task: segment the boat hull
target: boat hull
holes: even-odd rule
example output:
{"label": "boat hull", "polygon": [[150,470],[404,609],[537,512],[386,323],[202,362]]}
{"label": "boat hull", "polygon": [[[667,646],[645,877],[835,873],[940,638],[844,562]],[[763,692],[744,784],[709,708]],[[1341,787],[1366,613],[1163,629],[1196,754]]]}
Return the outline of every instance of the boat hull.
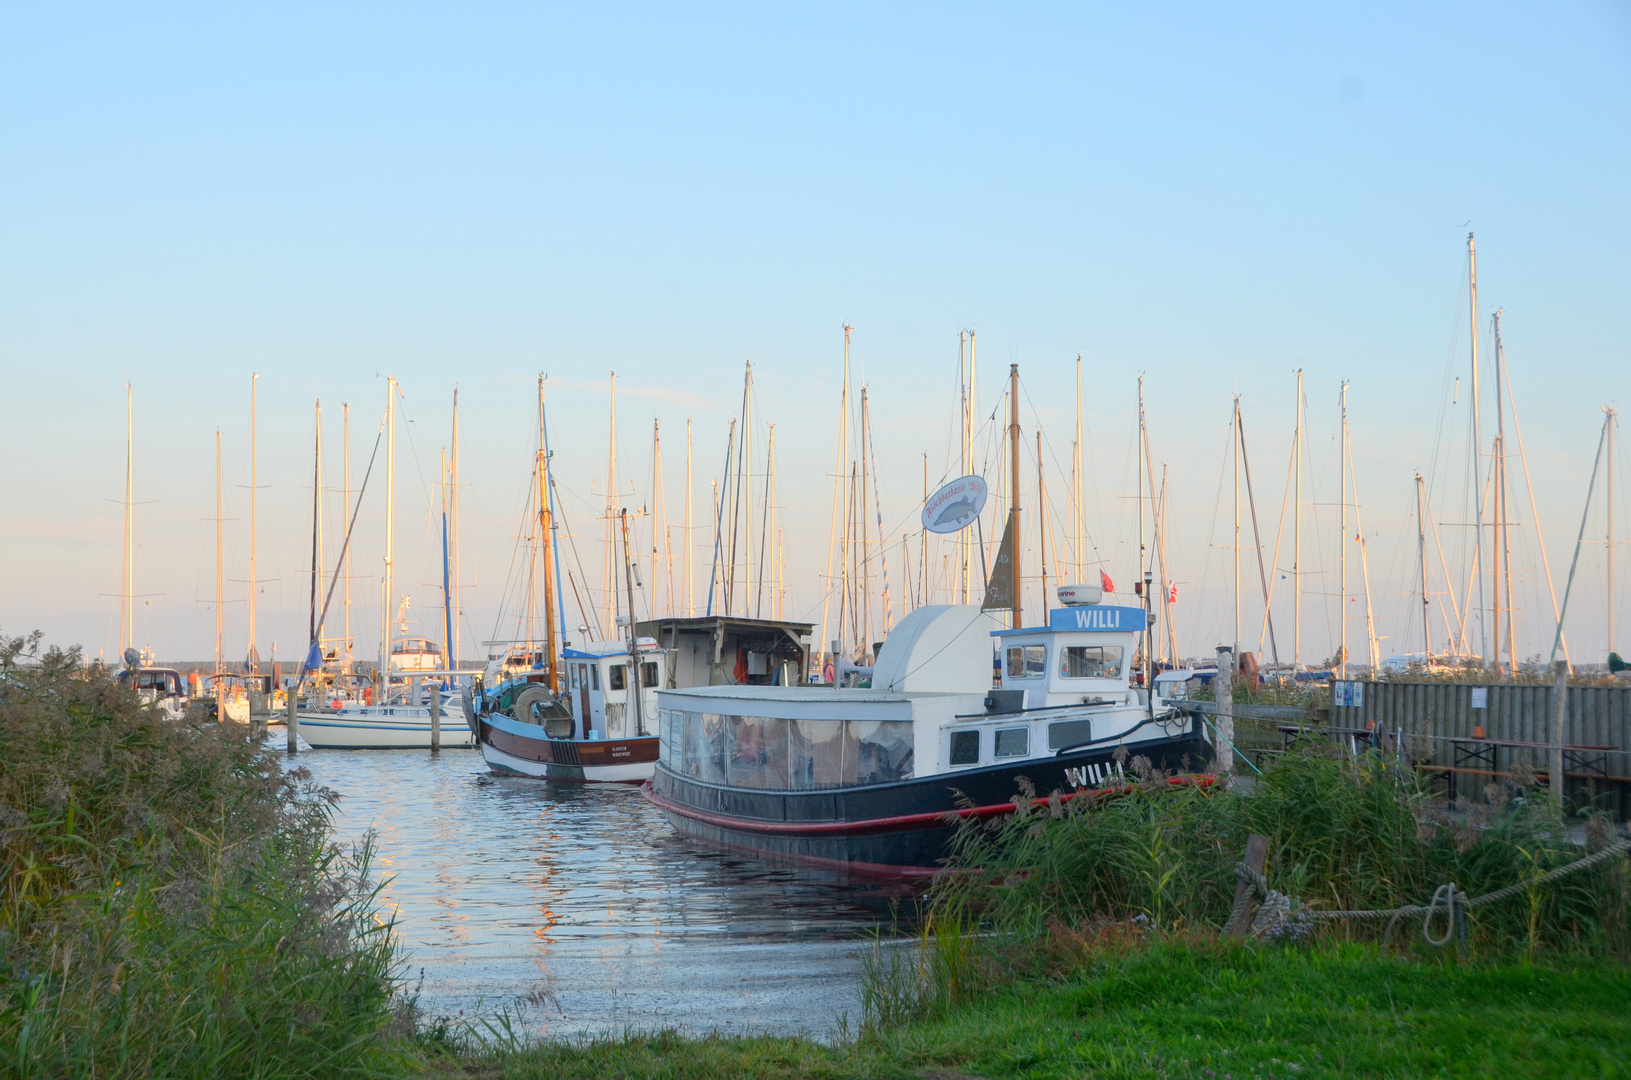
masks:
{"label": "boat hull", "polygon": [[604,740],[548,739],[538,725],[516,721],[499,713],[480,717],[479,748],[491,771],[503,774],[572,782],[603,783],[641,783],[651,779],[659,751],[658,737]]}
{"label": "boat hull", "polygon": [[[1112,745],[882,785],[804,792],[757,791],[705,783],[678,775],[660,763],[644,793],[680,834],[703,844],[865,876],[898,878],[931,876],[942,867],[960,818],[996,816],[1012,811],[1023,777],[1040,798],[1056,791],[1069,796],[1119,786],[1123,776]],[[1129,754],[1146,756],[1162,770],[1190,774],[1211,761],[1211,746],[1195,728],[1179,738],[1128,745]]]}
{"label": "boat hull", "polygon": [[[320,710],[299,713],[300,735],[311,747],[318,749],[394,749],[431,747],[431,725],[428,709],[408,706],[357,706],[336,711]],[[468,748],[474,744],[473,736],[456,712],[444,708],[440,722],[440,744],[443,749]]]}

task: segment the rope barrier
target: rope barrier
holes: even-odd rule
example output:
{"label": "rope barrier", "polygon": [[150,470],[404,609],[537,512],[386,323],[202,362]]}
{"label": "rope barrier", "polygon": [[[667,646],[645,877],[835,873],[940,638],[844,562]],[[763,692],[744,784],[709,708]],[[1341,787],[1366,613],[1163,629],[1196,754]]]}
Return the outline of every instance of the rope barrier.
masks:
{"label": "rope barrier", "polygon": [[[1444,947],[1458,934],[1464,941],[1465,931],[1464,913],[1474,908],[1499,901],[1631,852],[1631,837],[1624,837],[1601,850],[1527,881],[1523,881],[1472,899],[1453,882],[1438,886],[1427,905],[1407,905],[1386,909],[1322,910],[1302,906],[1292,898],[1269,888],[1266,878],[1242,862],[1236,862],[1235,871],[1238,878],[1250,886],[1249,896],[1255,896],[1262,904],[1251,925],[1254,936],[1262,937],[1284,924],[1292,914],[1314,921],[1363,920],[1389,919],[1382,938],[1386,942],[1402,919],[1421,916],[1423,937],[1431,946]],[[1436,938],[1432,930],[1434,919],[1442,912],[1446,922],[1444,933]],[[1243,897],[1232,916],[1238,914],[1248,901]]]}

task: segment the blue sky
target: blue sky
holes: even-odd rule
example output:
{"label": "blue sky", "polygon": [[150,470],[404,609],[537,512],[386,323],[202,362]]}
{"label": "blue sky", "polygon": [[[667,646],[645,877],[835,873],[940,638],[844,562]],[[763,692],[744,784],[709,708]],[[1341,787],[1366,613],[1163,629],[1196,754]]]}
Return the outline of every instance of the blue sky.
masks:
{"label": "blue sky", "polygon": [[[1168,544],[1182,592],[1180,651],[1195,652],[1229,636],[1218,483],[1231,395],[1243,395],[1261,516],[1278,519],[1298,365],[1308,376],[1310,454],[1329,458],[1338,382],[1346,378],[1382,652],[1407,649],[1414,542],[1412,470],[1434,473],[1441,521],[1457,520],[1466,398],[1465,232],[1478,232],[1482,335],[1499,305],[1554,577],[1571,552],[1601,413],[1624,379],[1631,15],[1623,2],[1546,5],[1176,7],[1154,14],[1113,7],[824,6],[818,10],[521,5],[7,6],[0,21],[0,356],[7,392],[0,626],[113,652],[123,466],[123,383],[137,387],[141,636],[169,657],[207,656],[213,619],[213,431],[225,432],[230,577],[245,577],[249,372],[261,372],[262,653],[294,654],[304,633],[312,399],[322,397],[335,448],[339,401],[351,401],[359,431],[378,423],[385,371],[401,378],[415,439],[399,467],[433,474],[455,382],[462,390],[466,619],[480,638],[494,631],[529,463],[535,372],[549,372],[560,481],[594,506],[605,467],[607,371],[619,372],[619,448],[625,480],[649,490],[651,420],[662,419],[671,516],[678,522],[685,416],[694,417],[699,523],[747,359],[757,366],[760,419],[777,423],[779,501],[787,528],[788,616],[820,615],[843,323],[855,324],[855,372],[869,381],[888,531],[910,525],[927,452],[934,479],[944,474],[955,406],[957,331],[978,327],[982,403],[995,403],[1008,362],[1021,364],[1027,436],[1039,420],[1059,461],[1068,460],[1075,355],[1084,352],[1097,549],[1114,577],[1131,577],[1130,445],[1136,375],[1146,374],[1154,455],[1170,469]],[[435,572],[425,485],[399,484],[399,563],[424,607]],[[1583,553],[1576,636],[1596,653],[1605,645],[1600,546]],[[1525,570],[1523,652],[1544,651],[1544,582]],[[1321,598],[1305,654],[1330,653],[1335,601]],[[378,508],[371,503],[357,537],[359,563],[379,563]],[[585,562],[599,563],[594,523],[581,520]],[[1315,545],[1334,564],[1335,529],[1325,522]],[[1336,501],[1332,463],[1313,498]]]}

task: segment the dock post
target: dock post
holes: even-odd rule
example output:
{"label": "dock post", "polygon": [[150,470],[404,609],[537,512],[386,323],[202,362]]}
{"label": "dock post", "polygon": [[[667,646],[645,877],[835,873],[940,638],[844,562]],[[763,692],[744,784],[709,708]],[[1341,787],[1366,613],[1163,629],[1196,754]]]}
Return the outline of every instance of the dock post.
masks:
{"label": "dock post", "polygon": [[1214,753],[1214,769],[1219,777],[1226,778],[1233,772],[1233,691],[1234,657],[1233,648],[1220,645],[1217,649],[1217,675],[1214,683],[1217,708],[1216,725],[1216,743]]}
{"label": "dock post", "polygon": [[430,692],[430,698],[431,748],[432,752],[439,752],[441,744],[441,683],[432,681]]}
{"label": "dock post", "polygon": [[1550,788],[1560,807],[1564,804],[1565,780],[1563,747],[1565,742],[1565,726],[1567,715],[1568,679],[1568,665],[1566,661],[1559,660],[1554,663],[1554,686],[1552,700],[1551,732],[1548,765]]}
{"label": "dock post", "polygon": [[294,754],[298,752],[298,685],[291,685],[287,692],[286,711],[287,753]]}
{"label": "dock post", "polygon": [[[1242,939],[1248,934],[1261,901],[1256,895],[1256,884],[1245,875],[1238,875],[1237,891],[1230,918],[1223,931],[1227,937]],[[1247,848],[1242,862],[1251,874],[1261,876],[1265,867],[1269,840],[1260,834],[1249,834]]]}

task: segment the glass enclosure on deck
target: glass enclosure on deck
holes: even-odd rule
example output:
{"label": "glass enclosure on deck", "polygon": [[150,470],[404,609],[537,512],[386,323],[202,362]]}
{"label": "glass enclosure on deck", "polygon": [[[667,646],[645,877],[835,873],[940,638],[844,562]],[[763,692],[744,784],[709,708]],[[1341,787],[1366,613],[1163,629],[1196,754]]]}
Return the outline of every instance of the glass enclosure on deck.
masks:
{"label": "glass enclosure on deck", "polygon": [[914,762],[913,727],[911,720],[801,720],[670,710],[661,711],[661,751],[663,764],[676,774],[704,782],[742,788],[781,791],[804,791],[888,783],[912,778]]}

